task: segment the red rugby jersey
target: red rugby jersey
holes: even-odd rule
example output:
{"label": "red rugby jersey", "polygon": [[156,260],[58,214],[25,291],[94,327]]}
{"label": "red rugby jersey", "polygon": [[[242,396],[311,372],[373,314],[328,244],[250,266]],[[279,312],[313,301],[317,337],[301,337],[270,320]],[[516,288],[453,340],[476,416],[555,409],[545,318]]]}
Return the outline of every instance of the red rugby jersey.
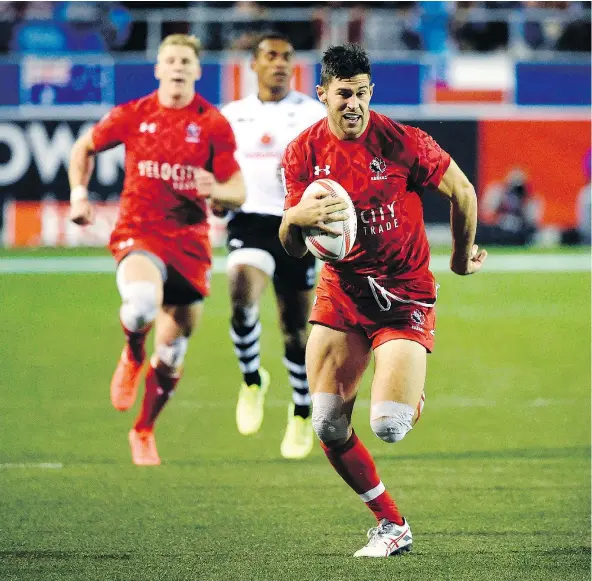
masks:
{"label": "red rugby jersey", "polygon": [[[299,202],[306,187],[315,179],[328,178],[339,183],[348,191],[355,207],[357,216],[357,235],[355,244],[348,256],[341,261],[324,265],[324,275],[334,275],[357,286],[365,284],[363,279],[370,276],[389,287],[397,286],[398,282],[413,279],[424,279],[433,289],[433,278],[429,270],[429,247],[424,226],[421,196],[425,187],[437,187],[450,163],[450,157],[428,134],[417,128],[401,124],[371,110],[369,123],[365,133],[355,140],[339,140],[330,130],[326,119],[319,121],[298,136],[286,149],[282,163],[286,193],[285,209],[291,208]],[[420,294],[431,292],[426,287]]]}
{"label": "red rugby jersey", "polygon": [[228,122],[215,107],[197,94],[189,105],[181,109],[167,108],[159,103],[157,92],[116,107],[94,126],[92,136],[95,149],[101,151],[121,143],[125,144],[125,177],[116,229],[131,229],[138,228],[166,233],[189,227],[193,230],[207,231],[206,200],[197,197],[195,174],[196,168],[203,168],[213,173],[217,181],[226,182],[239,168],[234,156],[236,147],[234,135]]}

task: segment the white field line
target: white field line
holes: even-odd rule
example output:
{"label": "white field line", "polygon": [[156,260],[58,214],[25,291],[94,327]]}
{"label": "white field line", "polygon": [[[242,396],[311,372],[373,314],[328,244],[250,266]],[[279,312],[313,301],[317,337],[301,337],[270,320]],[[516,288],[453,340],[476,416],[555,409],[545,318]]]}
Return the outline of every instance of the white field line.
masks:
{"label": "white field line", "polygon": [[0,463],[0,470],[13,469],[59,469],[63,468],[63,463]]}
{"label": "white field line", "polygon": [[[435,397],[430,399],[429,394],[426,402],[433,409],[483,408],[504,407],[508,402],[480,398],[458,397]],[[526,400],[513,406],[520,408],[560,407],[579,405],[587,405],[584,400],[574,399],[548,399],[539,398],[531,400]],[[236,406],[236,400],[201,401],[197,399],[177,401],[176,404],[182,408],[195,409],[231,409]],[[274,409],[278,408],[282,409],[287,407],[290,400],[289,392],[284,399],[274,398],[267,398],[264,406]],[[356,402],[356,409],[370,409],[370,401],[359,398]]]}
{"label": "white field line", "polygon": [[[509,254],[489,255],[483,273],[494,272],[585,272],[591,270],[591,259],[589,254],[554,254],[550,253],[537,255],[519,254]],[[115,263],[111,257],[54,257],[32,258],[9,257],[0,259],[0,274],[32,274],[55,273],[113,273],[115,269]],[[449,272],[449,260],[447,256],[438,255],[431,258],[431,270],[435,273],[444,273]],[[226,257],[215,257],[213,263],[213,273],[224,273],[226,269]]]}

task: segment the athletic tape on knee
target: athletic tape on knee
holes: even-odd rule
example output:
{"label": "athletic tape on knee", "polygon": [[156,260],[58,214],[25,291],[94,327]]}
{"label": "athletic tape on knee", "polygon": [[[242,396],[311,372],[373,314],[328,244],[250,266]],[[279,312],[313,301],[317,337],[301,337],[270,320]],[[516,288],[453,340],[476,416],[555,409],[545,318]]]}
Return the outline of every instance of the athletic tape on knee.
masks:
{"label": "athletic tape on knee", "polygon": [[120,311],[121,322],[129,331],[136,332],[140,330],[155,320],[159,306],[157,303],[157,289],[154,283],[146,281],[123,282],[118,278],[118,287],[123,302]]}
{"label": "athletic tape on knee", "polygon": [[160,344],[156,346],[156,354],[158,361],[176,371],[182,366],[188,347],[188,337],[179,337],[174,340],[166,344]]}
{"label": "athletic tape on knee", "polygon": [[370,421],[372,429],[377,436],[384,441],[391,443],[401,441],[404,437],[412,428],[412,423],[415,410],[410,405],[393,401],[384,401],[372,405],[371,410]]}
{"label": "athletic tape on knee", "polygon": [[344,399],[339,395],[320,392],[312,395],[312,402],[313,406],[312,415],[312,425],[315,432],[320,440],[325,443],[342,439],[347,439],[349,426],[348,421],[343,411]]}

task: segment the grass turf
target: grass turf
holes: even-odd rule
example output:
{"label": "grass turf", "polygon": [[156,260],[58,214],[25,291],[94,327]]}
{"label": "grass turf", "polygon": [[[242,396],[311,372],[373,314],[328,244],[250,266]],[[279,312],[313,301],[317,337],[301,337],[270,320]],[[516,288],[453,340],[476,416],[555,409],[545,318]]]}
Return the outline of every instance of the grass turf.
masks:
{"label": "grass turf", "polygon": [[[261,433],[249,438],[239,436],[234,425],[235,398],[240,379],[227,330],[228,308],[224,276],[216,274],[202,327],[191,340],[184,379],[158,423],[157,436],[163,466],[143,469],[131,465],[126,437],[136,412],[121,414],[109,408],[108,383],[123,342],[117,318],[119,300],[112,275],[17,275],[0,277],[0,324],[3,334],[0,417],[0,580],[17,580],[288,580],[311,581],[394,579],[476,581],[486,580],[563,581],[590,579],[590,273],[541,274],[483,274],[467,278],[440,274],[437,345],[428,362],[427,403],[421,422],[400,444],[388,446],[373,436],[368,425],[368,375],[364,380],[353,421],[358,433],[375,456],[381,476],[412,525],[415,545],[411,555],[387,560],[354,560],[350,555],[365,543],[365,531],[374,521],[363,504],[334,473],[318,447],[305,462],[284,461],[279,453],[289,395],[271,295],[263,308],[262,360],[273,376]],[[61,463],[63,468],[40,468],[37,463]]]}

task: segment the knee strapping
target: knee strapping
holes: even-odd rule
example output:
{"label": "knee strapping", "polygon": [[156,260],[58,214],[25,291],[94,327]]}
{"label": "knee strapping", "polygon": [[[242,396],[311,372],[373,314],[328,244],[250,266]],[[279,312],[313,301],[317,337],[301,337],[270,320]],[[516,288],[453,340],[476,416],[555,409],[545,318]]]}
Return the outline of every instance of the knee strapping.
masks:
{"label": "knee strapping", "polygon": [[414,408],[406,404],[392,401],[385,401],[372,405],[370,421],[372,430],[382,440],[386,442],[393,443],[401,441],[412,428],[413,424]]}
{"label": "knee strapping", "polygon": [[179,337],[168,343],[157,345],[156,348],[156,354],[158,361],[176,372],[181,368],[188,348],[188,337]]}
{"label": "knee strapping", "polygon": [[159,306],[157,303],[157,289],[154,283],[146,281],[136,281],[127,283],[118,281],[118,285],[123,303],[120,310],[120,315],[123,325],[130,331],[135,332],[140,330],[155,320]]}
{"label": "knee strapping", "polygon": [[348,421],[343,411],[344,399],[339,395],[320,392],[312,395],[313,410],[312,411],[312,425],[315,432],[319,439],[324,443],[342,439],[347,439],[349,426]]}

